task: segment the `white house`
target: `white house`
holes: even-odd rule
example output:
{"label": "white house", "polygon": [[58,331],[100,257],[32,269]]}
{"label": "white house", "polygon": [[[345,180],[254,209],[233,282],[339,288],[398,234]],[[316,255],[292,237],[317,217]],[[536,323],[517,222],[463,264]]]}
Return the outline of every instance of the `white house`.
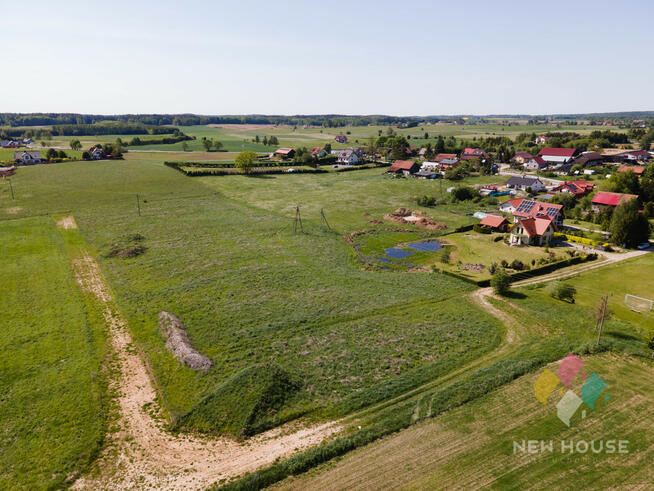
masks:
{"label": "white house", "polygon": [[530,170],[542,170],[548,167],[548,163],[540,157],[537,156],[525,161],[523,165],[525,169]]}
{"label": "white house", "polygon": [[511,176],[506,183],[506,186],[511,189],[516,189],[520,190],[525,191],[530,188],[533,192],[538,192],[546,189],[545,184],[538,178],[523,176]]}
{"label": "white house", "polygon": [[356,154],[353,150],[349,149],[338,152],[338,156],[337,163],[347,165],[354,165],[358,164],[359,160],[358,156]]}
{"label": "white house", "polygon": [[552,217],[546,216],[539,216],[526,218],[517,222],[511,231],[510,238],[510,244],[515,245],[545,245],[551,241],[555,230],[556,230]]}

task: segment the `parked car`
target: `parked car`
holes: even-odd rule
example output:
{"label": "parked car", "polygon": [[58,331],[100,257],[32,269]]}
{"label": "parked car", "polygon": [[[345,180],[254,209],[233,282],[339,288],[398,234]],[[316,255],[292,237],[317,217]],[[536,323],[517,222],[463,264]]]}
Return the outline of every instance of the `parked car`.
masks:
{"label": "parked car", "polygon": [[640,244],[636,247],[640,250],[644,250],[649,248],[650,247],[650,243],[649,242],[645,242]]}

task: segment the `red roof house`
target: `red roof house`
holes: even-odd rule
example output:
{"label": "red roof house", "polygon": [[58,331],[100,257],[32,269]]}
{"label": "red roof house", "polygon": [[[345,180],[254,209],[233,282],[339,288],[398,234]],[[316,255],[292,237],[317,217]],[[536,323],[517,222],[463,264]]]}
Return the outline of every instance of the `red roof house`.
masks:
{"label": "red roof house", "polygon": [[572,194],[576,196],[583,196],[587,194],[593,190],[595,185],[584,180],[575,180],[573,181],[566,181],[562,184],[552,189],[552,191],[560,193]]}
{"label": "red roof house", "polygon": [[387,172],[392,173],[399,173],[401,172],[406,174],[408,173],[412,173],[416,172],[419,168],[418,164],[416,162],[410,161],[396,160],[390,167]]}
{"label": "red roof house", "polygon": [[625,202],[638,198],[638,196],[632,194],[628,194],[620,193],[599,191],[593,198],[591,203],[594,211],[598,211],[605,208],[610,206],[615,207]]}
{"label": "red roof house", "polygon": [[618,172],[626,172],[630,171],[637,175],[639,178],[643,173],[646,167],[630,166],[620,166],[618,170]]}
{"label": "red roof house", "polygon": [[480,221],[479,225],[493,229],[505,231],[508,225],[508,221],[503,216],[488,215]]}
{"label": "red roof house", "polygon": [[460,158],[465,161],[484,158],[488,158],[487,153],[483,149],[475,148],[465,148]]}
{"label": "red roof house", "polygon": [[516,223],[511,231],[510,242],[513,245],[543,245],[552,239],[554,231],[558,230],[552,216],[537,216],[523,219]]}

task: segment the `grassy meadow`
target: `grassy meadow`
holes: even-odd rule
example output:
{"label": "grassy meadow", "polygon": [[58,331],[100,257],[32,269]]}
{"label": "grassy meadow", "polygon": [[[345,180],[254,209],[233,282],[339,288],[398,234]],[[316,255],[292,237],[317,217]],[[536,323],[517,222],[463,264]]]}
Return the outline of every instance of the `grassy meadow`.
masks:
{"label": "grassy meadow", "polygon": [[[69,263],[80,246],[95,253],[136,343],[142,348],[155,375],[162,403],[174,427],[244,437],[299,417],[318,421],[344,417],[365,429],[359,437],[351,424],[334,456],[416,423],[399,437],[432,424],[441,429],[452,414],[463,414],[464,423],[452,423],[447,444],[468,438],[489,461],[501,443],[501,428],[507,420],[523,423],[508,394],[530,381],[533,371],[574,349],[587,350],[596,336],[590,314],[601,290],[610,289],[614,317],[606,322],[605,345],[639,356],[648,356],[642,340],[651,322],[651,314],[637,314],[619,305],[626,292],[651,298],[652,255],[587,272],[568,280],[579,289],[575,305],[555,300],[541,287],[522,288],[507,300],[490,299],[493,306],[519,319],[516,326],[504,325],[467,296],[475,290],[468,282],[443,274],[371,267],[366,257],[383,253],[386,248],[429,239],[441,240],[450,254],[449,270],[458,271],[457,263],[485,264],[518,258],[525,263],[547,254],[541,248],[511,248],[487,235],[453,230],[475,223],[474,211],[496,211],[492,203],[443,204],[428,208],[415,205],[417,196],[447,197],[448,181],[389,178],[381,167],[344,173],[189,177],[163,165],[164,160],[231,160],[256,135],[277,135],[281,146],[321,146],[348,129],[351,143],[376,135],[380,128],[320,129],[282,128],[239,129],[204,127],[181,127],[189,135],[222,140],[228,152],[181,151],[168,144],[160,148],[136,147],[119,161],[73,162],[20,168],[12,180],[14,200],[7,181],[0,181],[0,239],[6,251],[1,306],[13,312],[10,325],[16,336],[5,336],[2,384],[11,395],[8,423],[2,430],[19,444],[0,446],[0,483],[19,480],[24,487],[58,487],[86,465],[102,444],[107,414],[98,408],[105,390],[97,374],[104,351],[102,329],[92,303],[74,286]],[[158,313],[165,310],[180,316],[195,348],[215,363],[206,374],[181,366],[166,348],[157,325]],[[454,461],[433,462],[421,442],[411,464],[397,474],[397,486],[432,487],[444,472],[459,478],[475,465],[468,453],[459,472]],[[416,141],[422,132],[489,137],[484,132],[546,131],[537,127],[435,125],[399,131]],[[399,207],[409,207],[446,226],[441,232],[383,219]],[[609,377],[622,372],[628,380],[649,370],[640,359],[630,363],[622,355],[608,354],[589,358],[590,363],[614,359]],[[472,407],[490,421],[498,411],[484,407],[497,396],[509,402],[508,415],[488,423],[494,429],[473,437]],[[57,438],[27,437],[28,421],[40,421],[47,428],[61,417],[78,425],[59,424]],[[145,250],[133,257],[111,257],[109,250],[137,233]],[[494,466],[477,481],[451,481],[453,487],[495,479],[508,486],[525,483],[519,472],[502,477]],[[284,485],[320,486],[321,480],[341,464],[328,464],[323,470]],[[443,267],[438,251],[415,253],[410,260],[428,271],[433,263]],[[80,230],[57,231],[51,216],[73,214]],[[476,185],[503,182],[502,176],[468,177],[461,183]],[[336,488],[353,484],[346,468],[333,477]],[[634,382],[622,395],[630,401],[647,386]],[[24,350],[24,366],[10,358],[16,349]],[[115,140],[113,136],[80,138],[86,143]],[[45,462],[36,445],[57,456]],[[551,414],[540,432],[553,431]],[[23,380],[28,374],[38,382],[28,386]],[[548,469],[534,464],[533,476]],[[293,221],[298,206],[303,225]],[[491,392],[522,375],[511,386]],[[28,403],[41,396],[48,402]],[[513,343],[500,343],[510,334]],[[436,416],[434,423],[418,423]]]}
{"label": "grassy meadow", "polygon": [[79,291],[72,276],[69,253],[74,249],[75,238],[58,231],[50,216],[0,221],[0,278],[0,310],[3,314],[3,335],[0,341],[0,411],[3,415],[0,419],[0,489],[53,489],[62,487],[87,467],[97,455],[103,442],[106,429],[107,404],[106,385],[100,368],[105,354],[104,323],[92,302]]}
{"label": "grassy meadow", "polygon": [[[396,392],[411,386],[410,375],[446,371],[492,348],[498,341],[499,323],[469,303],[462,308],[458,297],[472,288],[464,282],[440,275],[407,275],[363,270],[354,250],[342,240],[341,234],[372,226],[368,211],[380,214],[411,203],[411,197],[420,183],[388,179],[378,170],[355,172],[361,177],[340,175],[241,177],[222,179],[188,178],[158,162],[125,160],[112,162],[86,162],[22,168],[12,180],[16,197],[13,202],[4,187],[0,194],[0,205],[6,219],[57,212],[74,214],[83,236],[97,250],[116,298],[129,321],[134,337],[148,355],[173,420],[179,419],[221,387],[231,376],[271,362],[293,377],[304,379],[302,389],[279,414],[279,419],[336,406],[353,393],[378,388],[403,375],[403,385],[387,390]],[[184,321],[195,346],[214,361],[214,366],[206,376],[179,365],[165,348],[156,326],[160,310],[172,311]],[[102,255],[110,244],[133,232],[144,236],[145,254],[131,259],[106,258]],[[304,233],[293,234],[292,210],[285,198],[289,185],[303,192],[299,202],[312,204],[302,209]],[[442,209],[435,212],[452,227],[469,222],[469,217]],[[357,184],[375,187],[377,198],[352,190]],[[332,231],[320,224],[319,208],[325,209]],[[140,200],[141,216],[137,213],[137,192]],[[219,186],[228,185],[228,196]],[[247,196],[260,196],[261,202]]]}
{"label": "grassy meadow", "polygon": [[[611,354],[584,357],[585,370],[597,372],[608,384],[609,402],[600,401],[584,421],[577,415],[568,429],[557,417],[554,396],[545,407],[533,396],[533,385],[540,372],[526,375],[502,388],[430,421],[426,421],[352,452],[338,461],[329,463],[300,476],[289,478],[272,489],[312,490],[369,489],[393,488],[410,489],[498,488],[505,489],[591,487],[647,487],[652,480],[652,469],[647,463],[654,457],[654,450],[647,437],[651,430],[650,408],[654,391],[654,367],[648,362]],[[561,453],[561,441],[600,440],[628,440],[628,454]],[[535,454],[513,453],[513,442],[524,440],[554,441],[554,451]],[[556,370],[558,364],[553,364],[549,369]]]}

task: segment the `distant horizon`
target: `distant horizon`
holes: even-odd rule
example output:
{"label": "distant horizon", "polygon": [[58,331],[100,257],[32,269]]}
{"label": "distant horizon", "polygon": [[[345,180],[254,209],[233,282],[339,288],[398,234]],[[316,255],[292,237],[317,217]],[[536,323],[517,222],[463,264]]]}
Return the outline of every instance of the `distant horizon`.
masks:
{"label": "distant horizon", "polygon": [[566,117],[633,115],[641,114],[654,116],[654,109],[648,110],[599,111],[580,113],[569,112],[555,113],[491,113],[487,114],[467,113],[437,114],[398,114],[377,112],[373,113],[337,113],[333,112],[315,113],[265,113],[261,112],[243,113],[212,113],[190,112],[121,112],[117,113],[101,112],[55,111],[0,111],[0,115],[8,114],[27,115],[42,115],[46,114],[65,115],[96,116],[118,117],[125,116],[144,116],[148,115],[159,116],[186,116],[209,117],[331,117],[367,117],[412,118],[460,118],[464,117],[487,118]]}

